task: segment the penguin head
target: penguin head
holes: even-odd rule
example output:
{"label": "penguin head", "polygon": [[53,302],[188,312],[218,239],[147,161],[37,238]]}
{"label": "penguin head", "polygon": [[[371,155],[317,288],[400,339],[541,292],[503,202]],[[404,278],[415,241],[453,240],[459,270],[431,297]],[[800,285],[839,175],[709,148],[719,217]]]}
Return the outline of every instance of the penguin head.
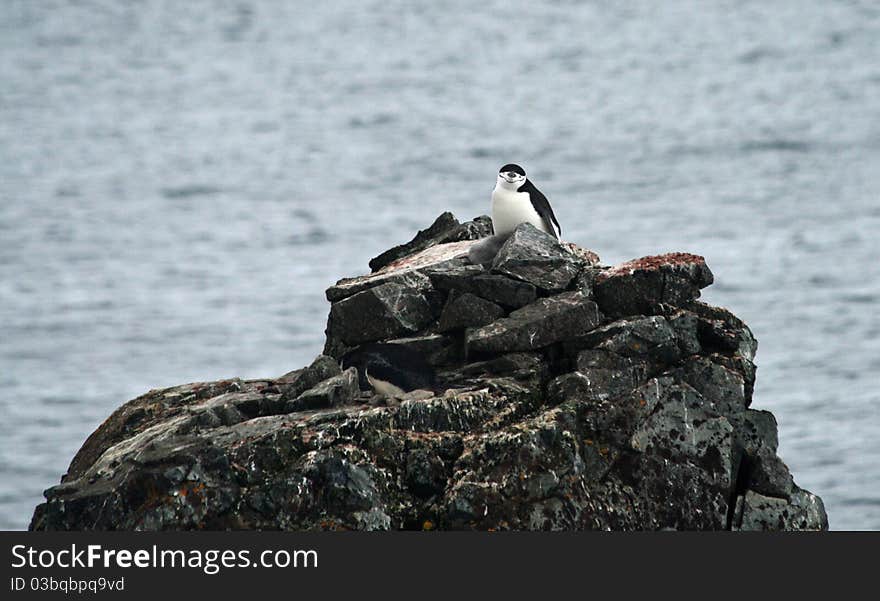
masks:
{"label": "penguin head", "polygon": [[504,188],[509,189],[516,190],[525,183],[526,177],[524,169],[518,165],[514,164],[505,164],[499,171],[497,182],[498,185]]}

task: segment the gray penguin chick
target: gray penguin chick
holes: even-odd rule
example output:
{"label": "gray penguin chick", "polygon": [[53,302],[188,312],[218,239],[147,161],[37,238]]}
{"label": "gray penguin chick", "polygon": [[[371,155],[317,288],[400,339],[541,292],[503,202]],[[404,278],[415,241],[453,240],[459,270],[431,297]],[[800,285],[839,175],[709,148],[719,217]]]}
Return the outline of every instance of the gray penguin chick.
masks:
{"label": "gray penguin chick", "polygon": [[476,243],[472,245],[468,251],[468,258],[471,263],[477,265],[477,264],[487,266],[491,264],[504,244],[512,234],[512,232],[501,235],[494,235],[480,240]]}

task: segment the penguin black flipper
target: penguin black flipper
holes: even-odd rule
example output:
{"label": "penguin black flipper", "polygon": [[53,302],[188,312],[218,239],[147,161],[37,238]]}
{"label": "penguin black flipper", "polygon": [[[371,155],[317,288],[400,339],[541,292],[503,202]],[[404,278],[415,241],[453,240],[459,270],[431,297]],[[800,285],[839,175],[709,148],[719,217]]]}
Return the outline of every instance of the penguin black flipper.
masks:
{"label": "penguin black flipper", "polygon": [[558,240],[561,233],[561,228],[549,202],[545,195],[537,189],[529,179],[526,179],[525,183],[517,189],[517,192],[529,194],[532,205],[535,210],[542,219],[550,232],[552,232]]}

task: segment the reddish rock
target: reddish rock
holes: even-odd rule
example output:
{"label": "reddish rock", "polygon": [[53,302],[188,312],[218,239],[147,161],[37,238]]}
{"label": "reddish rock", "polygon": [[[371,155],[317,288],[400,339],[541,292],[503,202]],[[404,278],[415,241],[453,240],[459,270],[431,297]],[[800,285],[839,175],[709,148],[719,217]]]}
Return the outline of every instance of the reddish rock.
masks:
{"label": "reddish rock", "polygon": [[677,306],[699,297],[700,290],[713,283],[713,276],[703,257],[687,253],[670,253],[662,255],[644,257],[618,265],[599,274],[595,279],[594,293],[600,308],[607,314],[615,317],[644,314],[651,314],[660,303]]}

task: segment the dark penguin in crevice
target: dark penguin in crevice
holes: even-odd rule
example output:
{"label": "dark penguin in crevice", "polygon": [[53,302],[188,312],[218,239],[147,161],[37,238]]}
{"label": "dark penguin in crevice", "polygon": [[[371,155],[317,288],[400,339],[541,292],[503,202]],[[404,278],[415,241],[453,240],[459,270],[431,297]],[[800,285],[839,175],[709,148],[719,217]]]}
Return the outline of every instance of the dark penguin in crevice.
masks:
{"label": "dark penguin in crevice", "polygon": [[435,369],[429,365],[422,354],[397,344],[379,343],[368,343],[342,356],[341,360],[342,368],[357,367],[361,390],[372,390],[377,394],[389,397],[400,397],[414,390],[424,390],[433,391],[436,381]]}

